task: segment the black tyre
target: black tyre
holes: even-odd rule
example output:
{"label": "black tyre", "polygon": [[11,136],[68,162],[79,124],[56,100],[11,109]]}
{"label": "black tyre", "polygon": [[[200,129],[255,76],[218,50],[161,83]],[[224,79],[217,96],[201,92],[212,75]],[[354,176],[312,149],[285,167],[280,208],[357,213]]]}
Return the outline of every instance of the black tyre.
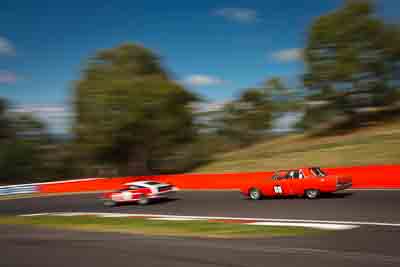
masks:
{"label": "black tyre", "polygon": [[262,198],[262,194],[260,190],[256,188],[251,188],[249,191],[249,198],[252,200],[260,200]]}
{"label": "black tyre", "polygon": [[143,205],[145,205],[149,203],[149,199],[145,196],[143,195],[139,198],[138,203],[138,204]]}
{"label": "black tyre", "polygon": [[309,199],[316,199],[320,194],[319,190],[313,189],[308,189],[310,190],[306,190],[305,193],[305,197]]}
{"label": "black tyre", "polygon": [[107,207],[111,207],[116,206],[116,202],[112,200],[104,200],[103,203],[103,205]]}

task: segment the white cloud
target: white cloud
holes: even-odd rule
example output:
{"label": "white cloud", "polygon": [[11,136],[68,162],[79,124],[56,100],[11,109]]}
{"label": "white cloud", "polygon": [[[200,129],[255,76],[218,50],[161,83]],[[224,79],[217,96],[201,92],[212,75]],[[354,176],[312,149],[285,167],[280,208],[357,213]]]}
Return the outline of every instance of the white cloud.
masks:
{"label": "white cloud", "polygon": [[193,86],[202,86],[219,85],[225,83],[225,81],[219,78],[212,76],[199,74],[195,74],[187,77],[183,80],[183,83]]}
{"label": "white cloud", "polygon": [[73,113],[70,108],[66,105],[52,105],[25,105],[17,106],[11,109],[11,112],[20,113],[31,113],[33,114],[48,124],[50,131],[54,133],[67,133],[71,123],[73,117]]}
{"label": "white cloud", "polygon": [[197,103],[192,106],[195,111],[200,113],[205,112],[219,111],[223,109],[224,105],[231,101],[232,100],[225,100],[225,101],[207,102],[203,102]]}
{"label": "white cloud", "polygon": [[26,105],[22,106],[18,106],[11,111],[25,113],[39,113],[57,115],[57,116],[62,115],[66,113],[68,109],[66,106],[52,105]]}
{"label": "white cloud", "polygon": [[14,73],[6,71],[0,71],[0,84],[11,84],[16,82],[17,81],[17,77]]}
{"label": "white cloud", "polygon": [[272,132],[279,133],[284,133],[291,132],[295,131],[295,125],[301,120],[304,115],[302,112],[288,112],[276,118],[273,122],[273,126],[271,130]]}
{"label": "white cloud", "polygon": [[229,20],[230,20],[242,23],[249,23],[254,22],[258,20],[258,14],[256,10],[248,8],[220,8],[222,9],[218,9],[213,12],[214,15],[223,17]]}
{"label": "white cloud", "polygon": [[303,50],[299,48],[290,48],[292,49],[288,49],[277,51],[273,53],[272,54],[272,59],[273,57],[276,61],[283,62],[289,62],[296,61],[302,59],[303,55]]}
{"label": "white cloud", "polygon": [[0,36],[0,55],[15,55],[16,52],[14,47],[11,42],[7,39],[3,37]]}

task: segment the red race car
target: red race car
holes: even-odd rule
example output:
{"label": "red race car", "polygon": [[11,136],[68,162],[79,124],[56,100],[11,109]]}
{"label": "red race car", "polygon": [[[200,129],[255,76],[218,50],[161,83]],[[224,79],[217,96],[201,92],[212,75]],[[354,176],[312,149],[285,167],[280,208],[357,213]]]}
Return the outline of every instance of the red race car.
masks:
{"label": "red race car", "polygon": [[253,200],[258,200],[263,197],[284,196],[304,196],[310,199],[317,198],[322,193],[329,193],[343,190],[352,186],[352,181],[351,177],[345,177],[329,175],[316,166],[312,168],[306,168],[280,171],[276,172],[273,176],[255,184],[244,186],[246,187],[241,188],[241,193]]}
{"label": "red race car", "polygon": [[138,181],[136,182],[126,183],[122,188],[116,191],[112,192],[105,193],[102,195],[102,199],[105,206],[114,206],[119,203],[136,202],[142,205],[148,204],[150,200],[165,198],[170,196],[178,189],[172,185],[155,181]]}

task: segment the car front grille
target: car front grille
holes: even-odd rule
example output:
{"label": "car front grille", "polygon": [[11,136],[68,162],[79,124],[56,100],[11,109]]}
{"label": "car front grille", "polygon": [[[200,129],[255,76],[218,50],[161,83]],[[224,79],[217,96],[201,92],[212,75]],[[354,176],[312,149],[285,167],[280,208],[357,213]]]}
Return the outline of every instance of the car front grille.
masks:
{"label": "car front grille", "polygon": [[169,186],[163,186],[158,188],[159,193],[160,192],[163,192],[168,191],[172,189],[172,186],[168,185]]}

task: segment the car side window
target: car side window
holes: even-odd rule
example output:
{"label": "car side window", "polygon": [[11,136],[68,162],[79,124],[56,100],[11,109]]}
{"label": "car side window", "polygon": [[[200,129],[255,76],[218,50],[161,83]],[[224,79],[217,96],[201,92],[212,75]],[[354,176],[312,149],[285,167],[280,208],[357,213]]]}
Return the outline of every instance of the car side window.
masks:
{"label": "car side window", "polygon": [[123,188],[121,189],[120,189],[116,192],[123,192],[129,190],[129,188]]}
{"label": "car side window", "polygon": [[294,179],[295,177],[295,171],[289,171],[286,177],[288,179]]}
{"label": "car side window", "polygon": [[272,176],[273,181],[274,180],[280,180],[284,178],[283,176],[280,175],[282,174],[276,173]]}
{"label": "car side window", "polygon": [[311,168],[310,170],[314,176],[316,176],[323,177],[327,175],[319,168]]}
{"label": "car side window", "polygon": [[272,180],[277,180],[292,179],[293,177],[293,171],[288,171],[290,172],[279,172],[275,173],[272,177]]}

